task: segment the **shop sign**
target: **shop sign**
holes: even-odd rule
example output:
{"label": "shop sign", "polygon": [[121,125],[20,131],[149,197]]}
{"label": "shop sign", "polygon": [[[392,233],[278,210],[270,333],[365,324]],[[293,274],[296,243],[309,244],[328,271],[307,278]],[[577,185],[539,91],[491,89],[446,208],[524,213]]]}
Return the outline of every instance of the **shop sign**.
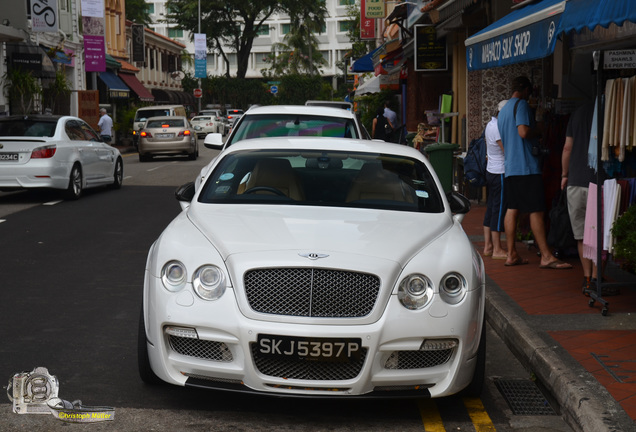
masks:
{"label": "shop sign", "polygon": [[612,51],[606,51],[604,57],[603,65],[604,69],[631,69],[636,68],[636,50],[616,50]]}
{"label": "shop sign", "polygon": [[554,52],[557,38],[556,31],[560,22],[561,14],[537,22],[468,46],[466,52],[468,70],[476,70],[496,67],[528,61],[546,57]]}
{"label": "shop sign", "polygon": [[117,90],[109,89],[109,97],[112,99],[127,99],[129,96],[129,92],[126,90]]}
{"label": "shop sign", "polygon": [[448,68],[448,58],[447,47],[445,39],[438,40],[434,25],[415,25],[415,40],[414,44],[415,56],[415,71],[446,71]]}
{"label": "shop sign", "polygon": [[361,0],[361,9],[363,12],[360,19],[360,39],[366,40],[369,39],[375,39],[376,28],[375,23],[376,23],[375,19],[367,18],[364,16],[365,6],[367,0]]}
{"label": "shop sign", "polygon": [[133,24],[131,28],[132,42],[132,58],[133,62],[145,62],[145,34],[144,25],[140,24]]}
{"label": "shop sign", "polygon": [[386,5],[384,0],[365,0],[364,18],[365,17],[369,19],[386,18]]}
{"label": "shop sign", "polygon": [[11,68],[20,68],[25,71],[42,72],[42,55],[38,54],[24,53],[16,52],[12,54],[11,61]]}
{"label": "shop sign", "polygon": [[58,29],[57,0],[31,0],[31,23],[33,32],[50,32],[57,33]]}

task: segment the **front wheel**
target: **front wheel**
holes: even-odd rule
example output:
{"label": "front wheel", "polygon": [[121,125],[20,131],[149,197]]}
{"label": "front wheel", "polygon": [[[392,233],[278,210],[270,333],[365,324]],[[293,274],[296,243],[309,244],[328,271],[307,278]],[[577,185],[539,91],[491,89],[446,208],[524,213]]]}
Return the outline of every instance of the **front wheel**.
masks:
{"label": "front wheel", "polygon": [[79,199],[82,193],[83,187],[83,181],[82,172],[81,168],[79,164],[75,164],[72,168],[69,178],[69,183],[67,188],[65,192],[66,198],[70,200],[75,200]]}
{"label": "front wheel", "polygon": [[111,189],[120,189],[122,185],[123,181],[123,162],[121,158],[118,158],[115,164],[114,171],[114,179],[110,186]]}
{"label": "front wheel", "polygon": [[462,392],[462,396],[469,397],[480,397],[485,379],[486,351],[486,323],[484,319],[482,326],[481,336],[476,359],[476,363],[473,378],[467,387]]}
{"label": "front wheel", "polygon": [[142,307],[140,314],[138,333],[138,369],[141,380],[147,384],[155,385],[163,382],[154,372],[151,367],[149,359],[143,311]]}

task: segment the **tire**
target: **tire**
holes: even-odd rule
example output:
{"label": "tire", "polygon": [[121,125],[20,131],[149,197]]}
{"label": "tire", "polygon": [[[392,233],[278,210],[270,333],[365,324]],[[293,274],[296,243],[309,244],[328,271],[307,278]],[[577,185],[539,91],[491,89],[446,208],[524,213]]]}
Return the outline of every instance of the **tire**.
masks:
{"label": "tire", "polygon": [[123,181],[123,162],[121,158],[118,158],[115,164],[114,171],[114,179],[113,183],[109,186],[112,189],[120,189],[122,185]]}
{"label": "tire", "polygon": [[73,165],[69,178],[69,183],[65,193],[66,198],[70,200],[75,200],[79,199],[82,194],[83,188],[83,179],[81,167],[79,163]]}
{"label": "tire", "polygon": [[138,333],[138,369],[140,377],[145,384],[155,385],[163,383],[163,382],[154,372],[151,367],[149,359],[143,312],[143,306],[140,313]]}
{"label": "tire", "polygon": [[191,160],[196,160],[198,156],[198,148],[196,140],[194,140],[194,148],[192,152],[188,154],[188,159]]}
{"label": "tire", "polygon": [[472,397],[477,398],[481,395],[485,379],[486,351],[486,321],[484,320],[482,327],[480,342],[478,349],[474,374],[472,379],[468,386],[460,394],[465,397]]}

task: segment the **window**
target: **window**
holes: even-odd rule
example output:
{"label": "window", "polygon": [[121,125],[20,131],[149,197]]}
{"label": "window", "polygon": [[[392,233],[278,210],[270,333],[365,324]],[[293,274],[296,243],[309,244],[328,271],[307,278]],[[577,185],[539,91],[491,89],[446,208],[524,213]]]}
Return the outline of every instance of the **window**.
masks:
{"label": "window", "polygon": [[155,12],[155,7],[154,3],[147,3],[146,6],[146,8],[149,14],[154,14]]}
{"label": "window", "polygon": [[354,21],[338,21],[338,32],[342,33],[346,33],[347,32],[352,28],[353,22]]}
{"label": "window", "polygon": [[288,34],[290,32],[291,28],[291,24],[287,23],[281,25],[281,34],[284,35]]}
{"label": "window", "polygon": [[183,31],[182,29],[170,28],[168,30],[168,37],[173,38],[171,39],[178,38],[183,38]]}
{"label": "window", "polygon": [[346,6],[353,5],[355,4],[355,0],[338,0],[338,5],[341,6]]}
{"label": "window", "polygon": [[256,32],[258,36],[269,36],[270,32],[270,29],[268,25],[260,25]]}

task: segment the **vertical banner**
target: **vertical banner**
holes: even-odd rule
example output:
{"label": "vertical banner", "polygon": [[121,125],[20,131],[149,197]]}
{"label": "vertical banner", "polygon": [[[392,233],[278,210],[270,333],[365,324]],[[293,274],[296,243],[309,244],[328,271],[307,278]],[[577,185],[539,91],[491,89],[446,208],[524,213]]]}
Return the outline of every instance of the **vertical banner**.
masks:
{"label": "vertical banner", "polygon": [[85,72],[102,72],[106,70],[105,49],[105,13],[104,0],[81,0],[85,61]]}
{"label": "vertical banner", "polygon": [[365,4],[367,0],[361,0],[360,34],[360,39],[375,39],[375,35],[376,31],[375,24],[376,23],[375,19],[365,18]]}
{"label": "vertical banner", "polygon": [[51,32],[58,33],[58,13],[57,0],[31,0],[31,14],[32,32]]}
{"label": "vertical banner", "polygon": [[145,34],[144,25],[140,24],[132,24],[131,30],[132,40],[132,62],[145,62]]}
{"label": "vertical banner", "polygon": [[384,0],[365,0],[364,13],[361,18],[364,17],[369,19],[386,18],[386,4]]}
{"label": "vertical banner", "polygon": [[207,78],[207,55],[206,34],[195,33],[194,36],[195,65],[195,78]]}

